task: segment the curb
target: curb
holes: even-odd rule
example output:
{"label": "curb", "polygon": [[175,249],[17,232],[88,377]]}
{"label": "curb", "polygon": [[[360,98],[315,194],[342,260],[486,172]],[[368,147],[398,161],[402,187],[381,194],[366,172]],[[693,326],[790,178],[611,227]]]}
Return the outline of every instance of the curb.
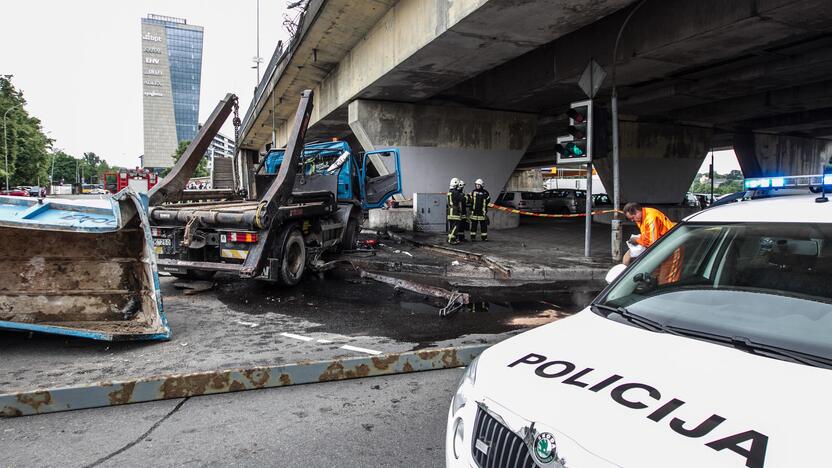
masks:
{"label": "curb", "polygon": [[466,366],[477,356],[490,345],[471,345],[458,347],[427,349],[368,357],[358,357],[286,364],[282,365],[230,369],[184,374],[168,374],[114,382],[99,382],[85,385],[0,394],[0,417],[14,417],[154,401],[177,398],[268,388],[442,369]]}

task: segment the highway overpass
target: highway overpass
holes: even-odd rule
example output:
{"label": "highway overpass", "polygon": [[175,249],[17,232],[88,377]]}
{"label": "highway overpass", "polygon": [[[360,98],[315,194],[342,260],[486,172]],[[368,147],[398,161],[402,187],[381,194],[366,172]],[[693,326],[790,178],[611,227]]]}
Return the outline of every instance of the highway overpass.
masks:
{"label": "highway overpass", "polygon": [[[595,101],[609,108],[613,67],[619,97],[622,199],[656,203],[678,203],[709,149],[735,148],[745,175],[817,173],[832,151],[832,3],[827,0],[646,0],[642,2],[622,0],[311,0],[295,37],[284,50],[274,56],[245,119],[241,142],[251,156],[273,140],[282,146],[302,88],[315,90],[315,106],[308,139],[344,138],[364,150],[396,145],[402,149],[406,191],[444,191],[450,175],[470,180],[483,176],[494,192],[507,181],[513,169],[553,165],[555,137],[565,132],[568,103],[584,98],[577,79],[591,58],[604,67],[608,74]],[[598,159],[594,164],[607,187],[611,187],[611,157]],[[614,58],[613,51],[619,32],[621,38]]]}

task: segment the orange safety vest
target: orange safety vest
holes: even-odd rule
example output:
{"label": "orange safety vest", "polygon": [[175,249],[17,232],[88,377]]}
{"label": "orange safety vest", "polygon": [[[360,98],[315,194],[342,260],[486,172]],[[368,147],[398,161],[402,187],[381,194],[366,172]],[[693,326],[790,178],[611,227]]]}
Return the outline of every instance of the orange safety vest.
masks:
{"label": "orange safety vest", "polygon": [[649,247],[676,225],[660,211],[654,208],[642,208],[642,221],[637,224],[641,235],[638,243],[645,247]]}

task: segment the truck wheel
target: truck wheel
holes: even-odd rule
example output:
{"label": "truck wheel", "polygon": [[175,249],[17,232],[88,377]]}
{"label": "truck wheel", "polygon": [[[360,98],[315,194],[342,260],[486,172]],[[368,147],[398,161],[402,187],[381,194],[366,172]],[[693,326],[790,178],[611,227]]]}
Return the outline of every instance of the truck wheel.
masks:
{"label": "truck wheel", "polygon": [[358,219],[354,218],[350,218],[344,232],[341,243],[337,251],[350,250],[356,250],[358,245],[358,236],[360,228],[359,227]]}
{"label": "truck wheel", "polygon": [[280,247],[280,268],[278,274],[278,281],[282,284],[288,286],[293,286],[299,283],[305,271],[306,261],[306,255],[304,239],[300,231],[297,227],[289,227],[282,235],[278,244]]}

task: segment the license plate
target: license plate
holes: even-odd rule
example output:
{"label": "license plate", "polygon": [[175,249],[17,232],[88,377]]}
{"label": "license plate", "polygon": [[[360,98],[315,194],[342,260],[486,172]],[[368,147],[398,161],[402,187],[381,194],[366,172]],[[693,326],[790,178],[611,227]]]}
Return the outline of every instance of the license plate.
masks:
{"label": "license plate", "polygon": [[156,246],[171,246],[173,241],[169,238],[154,238],[153,241],[153,245]]}

